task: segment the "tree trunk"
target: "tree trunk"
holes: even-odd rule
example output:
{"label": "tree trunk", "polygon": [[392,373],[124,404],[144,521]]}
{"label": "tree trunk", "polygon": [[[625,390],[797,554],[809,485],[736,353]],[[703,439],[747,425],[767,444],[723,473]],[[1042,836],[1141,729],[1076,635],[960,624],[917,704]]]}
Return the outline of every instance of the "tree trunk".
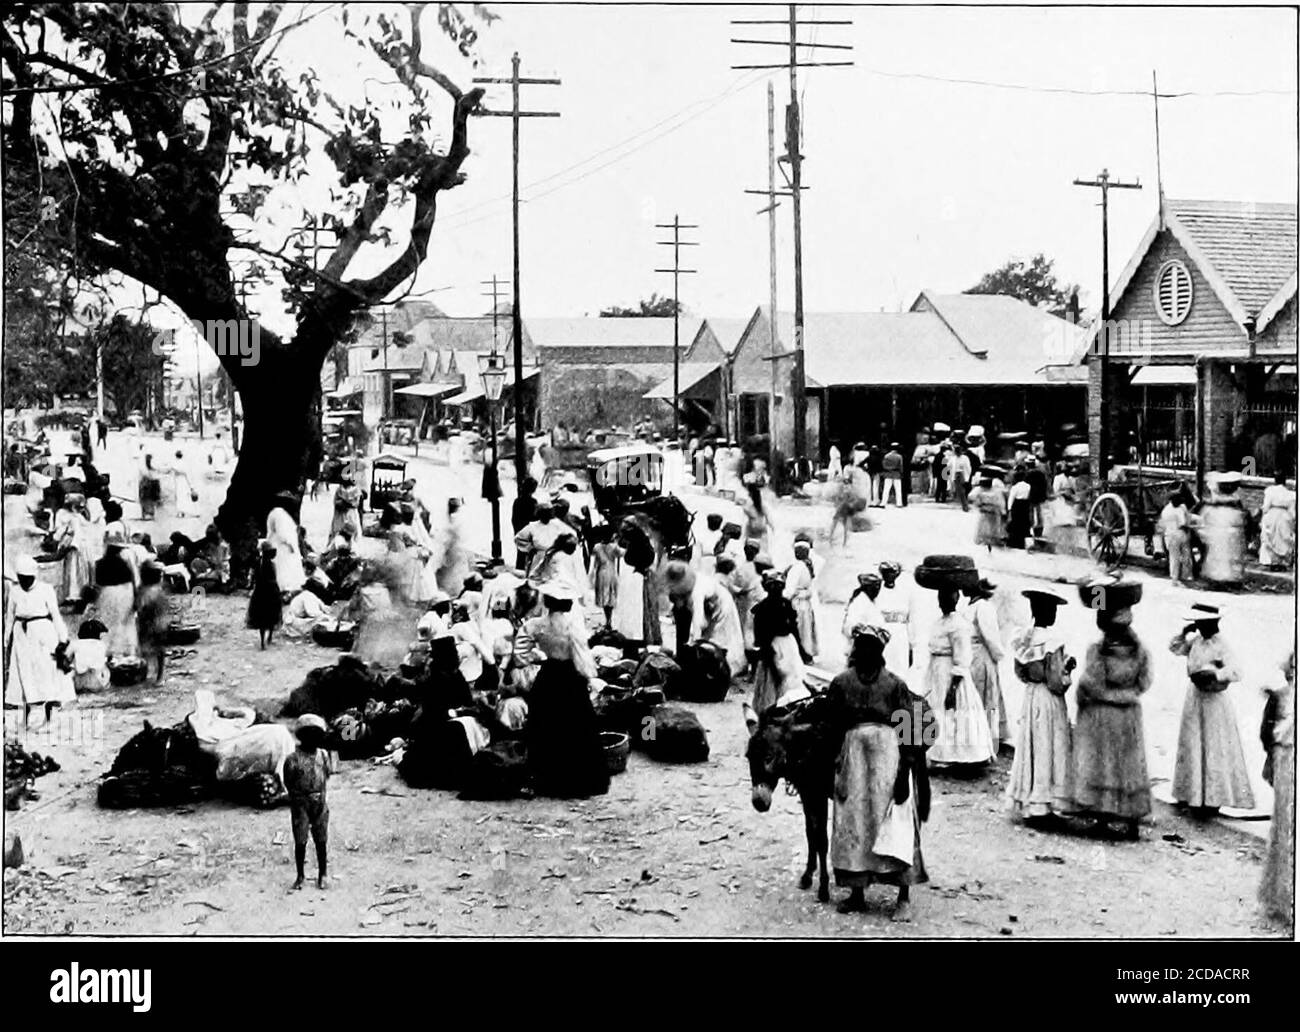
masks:
{"label": "tree trunk", "polygon": [[244,419],[239,455],[226,498],[216,516],[216,525],[232,549],[232,573],[238,578],[252,567],[258,540],[265,535],[266,518],[272,507],[284,507],[298,521],[306,479],[317,475],[321,450],[319,416],[320,394],[320,364],[274,352],[263,355],[262,367],[238,386]]}

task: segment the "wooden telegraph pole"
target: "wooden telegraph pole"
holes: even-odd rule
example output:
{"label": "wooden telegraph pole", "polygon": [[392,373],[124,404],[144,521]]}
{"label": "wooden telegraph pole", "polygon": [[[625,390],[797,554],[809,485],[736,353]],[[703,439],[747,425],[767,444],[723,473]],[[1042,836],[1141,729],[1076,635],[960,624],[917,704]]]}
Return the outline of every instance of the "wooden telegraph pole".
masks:
{"label": "wooden telegraph pole", "polygon": [[559,112],[521,111],[520,106],[520,85],[561,85],[560,79],[534,78],[521,78],[520,73],[521,58],[517,52],[512,55],[512,73],[510,78],[474,78],[474,84],[510,84],[512,89],[512,108],[508,111],[491,110],[480,107],[472,113],[481,116],[508,117],[512,119],[513,238],[513,308],[512,313],[513,359],[515,378],[514,403],[515,431],[515,464],[517,483],[522,483],[527,474],[526,436],[523,415],[523,339],[521,307],[519,188],[520,119],[527,117],[559,117]]}
{"label": "wooden telegraph pole", "polygon": [[1102,301],[1100,331],[1100,404],[1099,453],[1097,464],[1099,478],[1104,480],[1109,468],[1110,456],[1110,412],[1109,357],[1110,317],[1108,243],[1108,191],[1113,188],[1124,189],[1141,189],[1140,182],[1126,183],[1111,180],[1108,170],[1104,169],[1094,180],[1075,179],[1074,185],[1100,189],[1101,193],[1102,228]]}
{"label": "wooden telegraph pole", "polygon": [[756,213],[768,215],[769,253],[769,360],[771,364],[771,393],[769,403],[769,454],[774,442],[774,431],[777,424],[777,407],[780,395],[778,365],[779,355],[777,341],[777,232],[776,213],[779,203],[776,198],[793,196],[792,191],[777,191],[776,186],[775,117],[774,88],[770,80],[767,86],[768,125],[768,186],[766,190],[746,190],[745,193],[764,195],[768,201],[768,205]]}
{"label": "wooden telegraph pole", "polygon": [[658,246],[669,246],[673,248],[673,267],[669,269],[656,269],[656,273],[671,273],[673,277],[673,298],[674,304],[673,327],[673,381],[674,435],[675,439],[680,439],[680,356],[679,323],[680,319],[679,276],[683,274],[695,274],[697,270],[680,268],[680,247],[699,246],[698,242],[682,241],[680,235],[682,230],[699,229],[697,225],[681,224],[679,216],[675,215],[673,224],[656,224],[656,228],[672,230],[674,235],[672,241],[658,241]]}
{"label": "wooden telegraph pole", "polygon": [[787,182],[792,199],[794,231],[794,282],[795,333],[791,390],[793,396],[793,438],[795,458],[801,465],[807,461],[806,386],[804,351],[804,333],[801,194],[805,188],[802,184],[801,121],[796,69],[803,67],[836,67],[851,66],[853,61],[798,61],[799,48],[812,48],[852,51],[852,44],[798,41],[798,29],[803,26],[847,26],[853,23],[848,20],[799,19],[798,5],[790,4],[787,19],[763,19],[733,20],[732,25],[783,25],[788,27],[788,40],[732,39],[733,43],[788,47],[788,60],[782,64],[758,64],[732,65],[733,70],[783,69],[789,72],[790,96],[786,116],[786,154],[781,157],[783,175],[785,164],[790,166]]}

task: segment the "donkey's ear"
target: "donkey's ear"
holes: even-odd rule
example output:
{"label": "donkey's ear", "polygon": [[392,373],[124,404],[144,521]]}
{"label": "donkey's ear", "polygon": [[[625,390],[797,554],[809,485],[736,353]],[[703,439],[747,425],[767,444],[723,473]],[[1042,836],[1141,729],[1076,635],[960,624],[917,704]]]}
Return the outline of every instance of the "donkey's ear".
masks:
{"label": "donkey's ear", "polygon": [[145,719],[144,724],[144,731],[151,731],[152,727],[149,721]]}

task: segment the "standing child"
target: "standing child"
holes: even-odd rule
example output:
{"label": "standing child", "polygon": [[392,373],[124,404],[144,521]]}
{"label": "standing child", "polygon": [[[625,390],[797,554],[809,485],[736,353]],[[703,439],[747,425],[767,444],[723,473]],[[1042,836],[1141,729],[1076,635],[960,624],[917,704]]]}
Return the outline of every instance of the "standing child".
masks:
{"label": "standing child", "polygon": [[282,617],[282,605],[280,587],[278,583],[275,564],[276,548],[268,541],[263,541],[260,546],[260,552],[253,589],[250,598],[247,617],[247,627],[259,630],[260,648],[265,649],[266,645],[271,642],[274,630],[281,625]]}
{"label": "standing child", "polygon": [[297,749],[286,758],[283,770],[284,784],[289,797],[295,851],[296,879],[290,890],[300,890],[304,882],[307,841],[309,834],[316,847],[318,866],[318,888],[325,889],[327,876],[327,847],[329,812],[327,797],[327,782],[332,770],[331,758],[324,747],[328,731],[324,719],[314,714],[306,714],[299,719],[296,732],[298,743]]}
{"label": "standing child", "polygon": [[1211,605],[1197,603],[1187,615],[1187,625],[1171,640],[1170,651],[1186,657],[1190,683],[1181,721],[1172,792],[1175,802],[1190,806],[1196,816],[1213,816],[1222,807],[1253,809],[1254,799],[1245,765],[1235,711],[1225,689],[1241,676],[1234,657],[1219,633],[1219,609]]}
{"label": "standing child", "polygon": [[156,562],[147,562],[142,565],[140,573],[141,588],[137,598],[136,620],[137,634],[141,658],[145,661],[147,670],[151,668],[155,669],[155,683],[160,685],[163,679],[166,646],[165,641],[170,620],[169,608],[163,583],[163,566]]}
{"label": "standing child", "polygon": [[110,677],[107,659],[107,644],[104,639],[107,634],[107,626],[97,619],[92,617],[83,621],[78,630],[78,637],[68,648],[68,657],[71,661],[74,688],[78,692],[104,690],[110,685]]}
{"label": "standing child", "polygon": [[1169,576],[1175,585],[1184,586],[1194,578],[1189,528],[1191,520],[1184,488],[1169,494],[1166,504],[1159,515],[1158,525],[1167,553]]}
{"label": "standing child", "polygon": [[595,541],[591,553],[590,580],[593,585],[597,603],[604,612],[606,630],[612,629],[613,614],[618,604],[619,588],[619,550],[613,534],[613,528],[607,525],[592,530]]}
{"label": "standing child", "polygon": [[1051,591],[1027,590],[1022,593],[1028,599],[1034,625],[1013,640],[1014,670],[1026,687],[1007,797],[1013,808],[1029,824],[1049,824],[1072,809],[1072,736],[1065,698],[1076,661],[1066,654],[1064,642],[1051,628],[1056,624],[1057,609],[1067,601]]}

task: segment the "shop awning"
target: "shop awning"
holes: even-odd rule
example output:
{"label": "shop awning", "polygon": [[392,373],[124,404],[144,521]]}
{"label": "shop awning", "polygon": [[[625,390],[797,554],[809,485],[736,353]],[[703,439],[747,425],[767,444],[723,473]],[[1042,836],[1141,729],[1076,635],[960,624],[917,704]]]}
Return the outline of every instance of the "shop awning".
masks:
{"label": "shop awning", "polygon": [[347,377],[332,391],[326,393],[325,397],[337,399],[346,399],[364,391],[362,377]]}
{"label": "shop awning", "polygon": [[[678,379],[679,393],[684,394],[692,388],[698,385],[721,367],[718,363],[682,363],[678,369]],[[674,394],[673,378],[671,376],[643,395],[648,399],[660,399],[672,401]]]}
{"label": "shop awning", "polygon": [[436,398],[457,391],[458,387],[453,384],[423,383],[417,383],[408,386],[396,389],[394,394],[424,398]]}
{"label": "shop awning", "polygon": [[477,399],[486,396],[481,384],[470,387],[450,397],[445,398],[443,401],[444,405],[455,406],[467,404]]}
{"label": "shop awning", "polygon": [[1131,382],[1134,387],[1149,386],[1194,386],[1196,382],[1196,371],[1194,366],[1167,365],[1143,366],[1135,374]]}

